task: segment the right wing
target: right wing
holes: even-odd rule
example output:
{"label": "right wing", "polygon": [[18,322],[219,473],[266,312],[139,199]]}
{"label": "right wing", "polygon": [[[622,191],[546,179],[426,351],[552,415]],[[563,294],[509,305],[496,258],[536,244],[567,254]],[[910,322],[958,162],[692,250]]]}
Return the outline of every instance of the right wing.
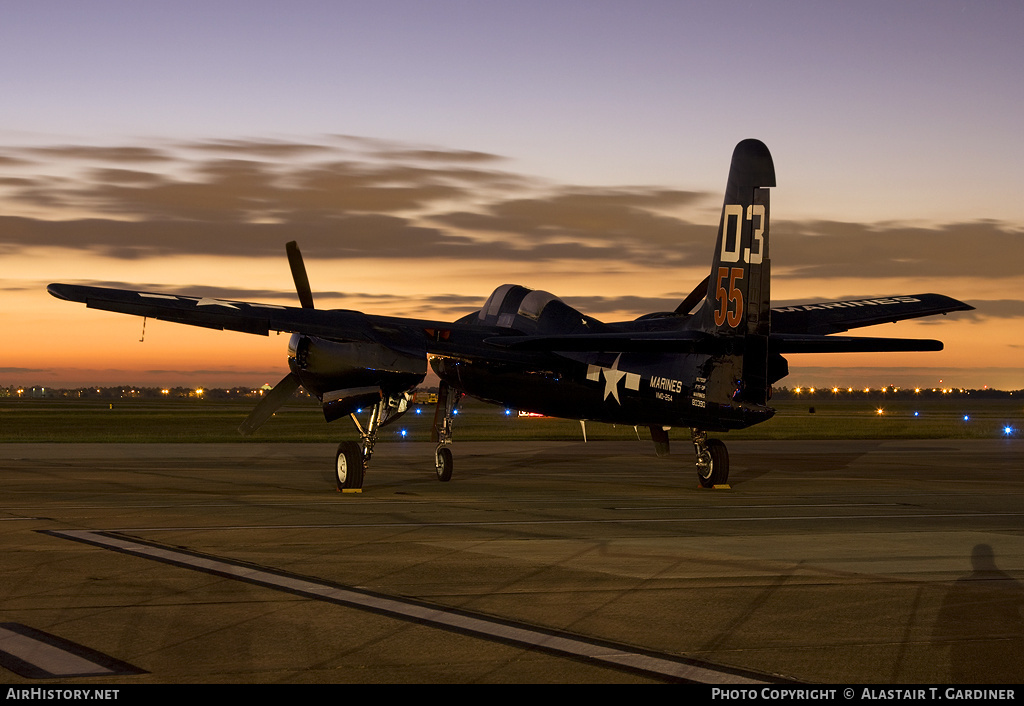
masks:
{"label": "right wing", "polygon": [[153,318],[188,325],[268,336],[270,331],[295,333],[338,341],[365,341],[378,343],[399,350],[423,352],[430,341],[446,340],[453,331],[461,331],[470,328],[463,324],[372,315],[352,310],[303,308],[208,298],[66,284],[50,284],[47,288],[50,294],[61,299],[82,303],[91,308]]}
{"label": "right wing", "polygon": [[128,314],[219,330],[229,330],[267,336],[271,330],[328,337],[339,337],[371,340],[368,318],[360,312],[344,310],[321,310],[197,297],[67,284],[51,284],[46,288],[50,294],[61,299],[82,303],[91,308]]}

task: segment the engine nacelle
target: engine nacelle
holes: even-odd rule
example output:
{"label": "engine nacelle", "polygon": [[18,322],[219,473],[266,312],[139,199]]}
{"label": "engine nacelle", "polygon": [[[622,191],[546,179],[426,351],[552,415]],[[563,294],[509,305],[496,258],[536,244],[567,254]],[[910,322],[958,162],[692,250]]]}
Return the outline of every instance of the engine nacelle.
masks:
{"label": "engine nacelle", "polygon": [[383,398],[401,399],[404,393],[422,382],[427,370],[426,354],[416,355],[394,349],[379,343],[368,341],[336,341],[294,334],[289,343],[289,367],[300,379],[303,386],[321,401],[326,419],[330,421],[347,415],[359,408],[378,403]]}

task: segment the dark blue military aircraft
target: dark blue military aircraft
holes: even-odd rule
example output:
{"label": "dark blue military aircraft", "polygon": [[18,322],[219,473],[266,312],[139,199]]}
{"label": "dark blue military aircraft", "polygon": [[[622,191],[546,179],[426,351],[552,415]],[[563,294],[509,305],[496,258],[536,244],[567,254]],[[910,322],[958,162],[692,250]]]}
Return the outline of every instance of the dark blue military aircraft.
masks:
{"label": "dark blue military aircraft", "polygon": [[[658,456],[669,453],[669,428],[689,428],[700,484],[710,486],[727,482],[729,461],[724,443],[706,434],[748,427],[773,417],[769,401],[771,385],[789,373],[785,353],[938,351],[943,345],[935,340],[855,337],[834,335],[858,327],[973,308],[959,301],[934,293],[770,308],[769,187],[775,186],[774,164],[765,144],[745,139],[734,150],[709,276],[672,312],[651,313],[629,322],[603,323],[576,310],[551,294],[509,284],[498,287],[479,310],[452,323],[371,315],[351,310],[316,310],[302,258],[294,241],[285,247],[302,308],[54,283],[47,288],[53,296],[96,308],[198,326],[266,335],[273,331],[293,333],[288,350],[289,373],[260,402],[239,430],[245,435],[254,431],[301,386],[320,399],[327,422],[350,415],[361,440],[341,442],[335,455],[338,490],[360,490],[379,430],[405,412],[413,389],[425,379],[428,362],[441,380],[434,423],[436,477],[447,482],[452,476],[452,423],[460,400],[466,394],[508,407],[558,417],[648,427]],[[361,423],[356,413],[358,408],[371,410]]]}

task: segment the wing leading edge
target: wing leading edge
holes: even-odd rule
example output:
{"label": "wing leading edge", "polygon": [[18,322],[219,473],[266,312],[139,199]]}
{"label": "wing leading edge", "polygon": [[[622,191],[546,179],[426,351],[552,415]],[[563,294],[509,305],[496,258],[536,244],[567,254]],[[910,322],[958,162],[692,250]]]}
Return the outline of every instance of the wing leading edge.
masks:
{"label": "wing leading edge", "polygon": [[347,333],[359,337],[359,329],[363,328],[359,312],[349,311],[326,311],[198,297],[65,284],[51,284],[46,288],[50,294],[61,299],[83,303],[89,308],[128,314],[219,330],[228,330],[259,335],[269,335],[269,331],[277,331],[323,335],[338,332],[337,325],[342,318]]}
{"label": "wing leading edge", "polygon": [[448,329],[457,328],[456,324],[431,321],[374,316],[351,310],[327,310],[292,307],[200,297],[65,284],[51,284],[46,288],[50,294],[61,299],[83,303],[89,308],[129,314],[189,325],[268,336],[271,331],[295,333],[337,340],[380,342],[392,333],[415,331],[417,338],[426,336],[438,327]]}

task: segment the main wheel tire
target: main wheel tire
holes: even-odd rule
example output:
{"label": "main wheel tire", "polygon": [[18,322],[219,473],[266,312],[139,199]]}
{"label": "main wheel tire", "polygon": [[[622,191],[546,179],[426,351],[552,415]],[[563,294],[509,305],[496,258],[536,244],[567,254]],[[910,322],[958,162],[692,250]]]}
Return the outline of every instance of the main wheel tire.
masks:
{"label": "main wheel tire", "polygon": [[729,459],[727,450],[724,443],[717,439],[709,439],[707,443],[707,449],[710,456],[710,464],[705,468],[698,467],[698,478],[701,486],[706,488],[727,484],[729,472]]}
{"label": "main wheel tire", "polygon": [[446,482],[450,481],[453,471],[453,455],[451,450],[447,447],[440,447],[436,453],[436,471],[438,480],[442,482]]}
{"label": "main wheel tire", "polygon": [[335,469],[337,489],[342,492],[362,489],[365,468],[361,446],[356,442],[341,442],[337,447]]}

